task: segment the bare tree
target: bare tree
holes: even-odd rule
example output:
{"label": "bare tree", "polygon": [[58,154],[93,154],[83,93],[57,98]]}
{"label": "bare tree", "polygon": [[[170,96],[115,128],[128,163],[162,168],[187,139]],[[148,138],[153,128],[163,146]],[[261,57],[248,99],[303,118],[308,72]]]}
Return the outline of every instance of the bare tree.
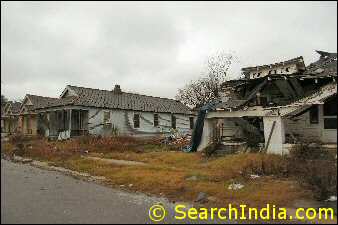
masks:
{"label": "bare tree", "polygon": [[5,96],[1,94],[1,105],[5,104],[8,100]]}
{"label": "bare tree", "polygon": [[220,97],[220,85],[226,81],[227,74],[230,67],[235,57],[231,54],[222,52],[209,57],[206,64],[206,71],[203,77],[192,81],[183,88],[178,90],[178,94],[176,95],[176,99],[189,106],[194,108],[203,106],[207,103]]}

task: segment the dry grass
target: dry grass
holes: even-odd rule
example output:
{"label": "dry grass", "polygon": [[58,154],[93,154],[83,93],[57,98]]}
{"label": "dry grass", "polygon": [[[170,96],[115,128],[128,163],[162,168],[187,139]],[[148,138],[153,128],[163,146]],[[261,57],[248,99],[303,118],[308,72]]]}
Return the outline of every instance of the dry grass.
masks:
{"label": "dry grass", "polygon": [[[101,138],[88,138],[84,139],[75,139],[63,142],[49,142],[43,139],[26,142],[25,156],[36,159],[48,161],[56,165],[83,172],[87,172],[93,175],[104,176],[108,179],[107,183],[113,186],[123,185],[128,188],[129,183],[134,185],[130,189],[152,194],[161,195],[176,201],[194,201],[200,191],[216,198],[216,202],[209,202],[214,206],[223,206],[228,203],[237,204],[244,203],[251,206],[264,206],[268,203],[280,206],[289,206],[294,199],[310,197],[311,193],[303,189],[294,181],[285,177],[286,164],[284,159],[278,156],[252,153],[248,154],[229,155],[221,158],[206,158],[197,153],[172,152],[173,148],[164,146],[157,140],[141,140],[127,137]],[[90,155],[117,159],[130,160],[148,163],[148,166],[124,166],[112,165],[91,160],[81,157],[84,150],[88,150]],[[236,191],[228,190],[228,185],[235,181],[244,184],[244,188]],[[16,146],[7,142],[4,147],[7,154]],[[257,174],[262,177],[255,179],[248,178],[252,174]],[[190,181],[186,179],[192,176],[196,176],[197,180]]]}

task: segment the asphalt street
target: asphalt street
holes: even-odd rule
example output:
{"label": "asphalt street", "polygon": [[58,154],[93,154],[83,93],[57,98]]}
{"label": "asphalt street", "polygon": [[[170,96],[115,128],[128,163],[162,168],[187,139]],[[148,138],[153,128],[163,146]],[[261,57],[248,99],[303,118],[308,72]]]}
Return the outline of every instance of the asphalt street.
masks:
{"label": "asphalt street", "polygon": [[[43,170],[27,165],[13,163],[5,160],[1,160],[1,223],[108,223],[152,223],[149,217],[149,208],[156,203],[161,202],[167,211],[167,215],[162,222],[167,223],[196,223],[217,222],[215,221],[192,221],[182,220],[178,221],[174,219],[174,210],[175,205],[162,198],[151,197],[143,194],[136,194],[114,189],[90,182],[79,180],[69,176],[64,175],[58,172]],[[228,221],[216,221],[223,223]]]}

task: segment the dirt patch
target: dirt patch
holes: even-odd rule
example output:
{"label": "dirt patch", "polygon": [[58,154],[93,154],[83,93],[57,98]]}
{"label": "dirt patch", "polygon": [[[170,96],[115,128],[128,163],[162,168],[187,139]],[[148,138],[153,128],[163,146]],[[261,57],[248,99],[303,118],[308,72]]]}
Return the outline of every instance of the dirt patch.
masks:
{"label": "dirt patch", "polygon": [[124,166],[144,166],[148,164],[140,162],[133,161],[121,160],[111,159],[95,157],[88,156],[83,158],[91,160],[99,161],[103,163],[119,165]]}

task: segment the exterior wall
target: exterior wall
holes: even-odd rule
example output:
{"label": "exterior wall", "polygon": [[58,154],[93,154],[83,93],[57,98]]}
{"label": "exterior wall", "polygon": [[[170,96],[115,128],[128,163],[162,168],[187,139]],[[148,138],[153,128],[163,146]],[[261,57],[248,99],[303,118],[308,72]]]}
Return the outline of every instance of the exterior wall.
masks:
{"label": "exterior wall", "polygon": [[307,112],[300,116],[295,119],[297,120],[285,119],[285,126],[286,134],[290,134],[291,133],[295,135],[299,138],[300,141],[313,142],[336,143],[337,143],[337,131],[336,129],[328,130],[324,129],[323,105],[319,105],[319,120],[318,124],[311,124],[310,121],[310,114],[311,113]]}
{"label": "exterior wall", "polygon": [[237,126],[234,122],[226,118],[220,121],[221,128],[220,135],[227,138],[232,139],[236,139],[243,138],[243,133],[241,127]]}
{"label": "exterior wall", "polygon": [[[261,77],[265,77],[265,76],[269,75],[269,71],[271,71],[271,74],[292,74],[298,72],[298,68],[296,64],[291,64],[287,65],[283,65],[277,66],[271,68],[267,68],[261,69],[257,71],[250,72],[250,79]],[[276,73],[274,73],[274,70],[276,70]],[[261,73],[259,76],[258,73]],[[288,67],[288,71],[286,70]]]}
{"label": "exterior wall", "polygon": [[[156,113],[158,116],[159,126],[154,127],[154,112],[147,112],[131,111],[111,109],[76,107],[67,108],[61,107],[57,107],[52,109],[39,110],[37,113],[43,113],[60,110],[88,110],[88,120],[85,119],[84,123],[88,124],[88,133],[94,135],[99,135],[108,136],[114,134],[113,128],[116,128],[118,135],[124,135],[151,136],[170,132],[174,129],[171,128],[171,113]],[[194,115],[173,114],[176,116],[176,131],[182,134],[191,134],[192,129],[190,129],[190,117],[194,117],[194,124],[196,119]],[[32,135],[37,134],[37,128],[43,125],[41,119],[40,121],[37,115],[34,120],[30,119],[32,129],[33,128]],[[57,133],[59,139],[66,139],[70,137],[70,133],[68,129],[67,131]],[[140,128],[134,128],[134,114],[140,114]],[[27,133],[27,116],[25,116],[21,123],[23,133]],[[48,127],[44,126],[44,131],[43,135],[47,137],[53,134]],[[110,113],[110,120],[104,125],[104,113],[106,112]],[[46,114],[47,122],[50,125],[52,119],[50,113]]]}
{"label": "exterior wall", "polygon": [[292,120],[290,119],[285,119],[285,126],[286,134],[289,135],[295,135],[298,140],[303,141],[320,141],[321,138],[320,119],[318,124],[311,124],[310,121],[310,114],[311,113],[307,112],[306,113]]}
{"label": "exterior wall", "polygon": [[[132,111],[118,110],[98,109],[94,108],[89,110],[89,124],[88,128],[90,134],[99,135],[111,135],[114,126],[117,130],[118,134],[125,135],[154,135],[162,133],[170,132],[172,130],[171,125],[171,114],[167,113],[158,113],[159,126],[155,127],[154,124],[154,112],[144,112]],[[176,118],[176,128],[178,132],[183,133],[191,133],[189,115],[175,114]],[[139,114],[140,118],[140,124],[139,128],[134,128],[134,114]],[[104,125],[104,113],[106,112],[110,113],[110,119],[108,124]]]}

